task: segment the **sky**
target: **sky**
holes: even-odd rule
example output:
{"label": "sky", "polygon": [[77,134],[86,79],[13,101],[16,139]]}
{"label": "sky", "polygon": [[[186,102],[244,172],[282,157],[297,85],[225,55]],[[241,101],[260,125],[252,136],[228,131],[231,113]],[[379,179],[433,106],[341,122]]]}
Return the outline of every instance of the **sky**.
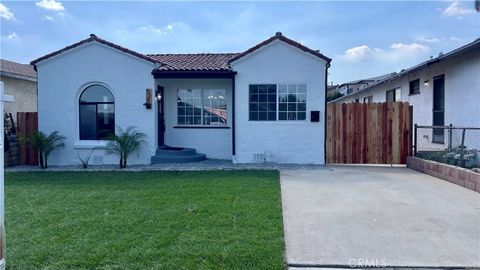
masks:
{"label": "sky", "polygon": [[339,83],[399,71],[438,55],[459,47],[480,37],[480,14],[474,8],[474,1],[381,1],[259,2],[183,2],[77,1],[40,0],[36,1],[0,1],[1,58],[23,63],[27,63],[39,57],[86,38],[92,33],[107,40],[142,53],[191,53],[214,52],[241,52],[272,36],[278,31],[310,48],[315,49],[333,59],[329,73],[329,82]]}

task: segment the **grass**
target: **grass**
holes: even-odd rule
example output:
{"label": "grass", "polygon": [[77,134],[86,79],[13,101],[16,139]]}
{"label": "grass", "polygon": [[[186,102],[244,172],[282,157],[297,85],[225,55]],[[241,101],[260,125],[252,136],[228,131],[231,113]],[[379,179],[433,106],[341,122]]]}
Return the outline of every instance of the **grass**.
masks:
{"label": "grass", "polygon": [[209,171],[205,172],[66,172],[6,173],[5,180],[7,249],[7,267],[14,269],[284,269],[284,249],[278,173],[273,171]]}

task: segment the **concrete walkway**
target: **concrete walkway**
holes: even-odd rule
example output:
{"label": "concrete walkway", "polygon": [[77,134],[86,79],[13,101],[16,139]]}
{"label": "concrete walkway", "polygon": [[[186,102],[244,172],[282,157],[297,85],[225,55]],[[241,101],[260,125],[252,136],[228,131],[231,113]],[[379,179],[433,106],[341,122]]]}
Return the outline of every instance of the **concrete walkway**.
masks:
{"label": "concrete walkway", "polygon": [[378,267],[480,267],[480,194],[439,179],[405,168],[371,167],[333,167],[331,171],[281,171],[281,185],[287,262],[290,267],[313,266],[332,267],[353,266],[360,267],[373,264]]}

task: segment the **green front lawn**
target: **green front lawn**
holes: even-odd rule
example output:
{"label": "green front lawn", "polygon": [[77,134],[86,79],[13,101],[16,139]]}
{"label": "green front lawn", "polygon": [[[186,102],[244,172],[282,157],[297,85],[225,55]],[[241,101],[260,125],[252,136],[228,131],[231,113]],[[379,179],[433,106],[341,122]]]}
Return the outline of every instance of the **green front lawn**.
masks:
{"label": "green front lawn", "polygon": [[7,250],[7,265],[14,269],[284,269],[283,257],[284,249],[278,173],[273,171],[209,171],[205,172],[74,172],[6,173],[5,180]]}

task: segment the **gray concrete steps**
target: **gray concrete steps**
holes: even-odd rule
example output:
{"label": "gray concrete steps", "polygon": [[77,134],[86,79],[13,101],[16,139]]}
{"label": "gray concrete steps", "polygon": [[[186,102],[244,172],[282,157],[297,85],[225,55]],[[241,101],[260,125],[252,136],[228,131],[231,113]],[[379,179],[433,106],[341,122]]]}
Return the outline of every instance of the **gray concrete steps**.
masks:
{"label": "gray concrete steps", "polygon": [[152,156],[151,161],[152,164],[163,163],[178,163],[193,162],[205,160],[206,158],[205,154],[197,153],[194,148],[185,148],[165,146],[162,146],[157,149],[155,156]]}

